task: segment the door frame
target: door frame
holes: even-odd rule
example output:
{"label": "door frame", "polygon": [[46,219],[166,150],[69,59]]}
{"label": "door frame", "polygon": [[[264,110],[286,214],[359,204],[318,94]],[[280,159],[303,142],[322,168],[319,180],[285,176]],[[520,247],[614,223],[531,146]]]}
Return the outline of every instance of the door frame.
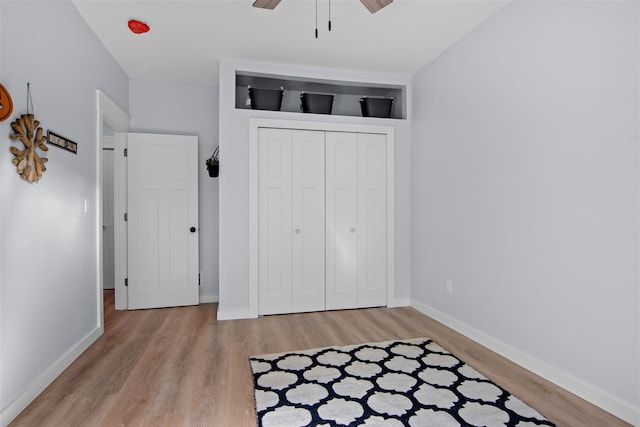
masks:
{"label": "door frame", "polygon": [[[103,217],[102,212],[103,183],[102,174],[102,150],[104,143],[104,125],[110,126],[114,131],[114,146],[117,151],[116,134],[126,132],[130,129],[130,116],[105,94],[100,90],[96,90],[96,133],[97,149],[96,159],[97,165],[96,169],[97,189],[96,201],[97,218],[96,222],[97,244],[97,262],[98,268],[96,281],[98,322],[101,335],[104,331],[103,284],[103,249],[102,226]],[[119,228],[116,214],[114,214],[114,242],[115,254],[114,259],[116,271],[115,282],[116,309],[119,309],[119,298],[124,294],[126,309],[126,290],[119,289],[119,285],[124,289],[124,282],[120,283],[119,276],[119,255],[123,242],[126,249],[126,234],[123,240]],[[117,181],[117,170],[116,161],[119,157],[115,151],[114,156],[114,177]],[[114,204],[117,204],[118,193],[114,184]]]}
{"label": "door frame", "polygon": [[249,125],[249,312],[251,316],[258,317],[259,308],[258,303],[258,255],[259,251],[258,238],[259,231],[258,192],[259,185],[258,162],[258,142],[259,128],[279,128],[299,130],[309,130],[382,134],[386,135],[387,139],[387,268],[387,306],[395,306],[395,203],[394,186],[395,166],[394,156],[395,150],[394,127],[390,126],[351,124],[347,123],[302,121],[256,118],[249,118]]}

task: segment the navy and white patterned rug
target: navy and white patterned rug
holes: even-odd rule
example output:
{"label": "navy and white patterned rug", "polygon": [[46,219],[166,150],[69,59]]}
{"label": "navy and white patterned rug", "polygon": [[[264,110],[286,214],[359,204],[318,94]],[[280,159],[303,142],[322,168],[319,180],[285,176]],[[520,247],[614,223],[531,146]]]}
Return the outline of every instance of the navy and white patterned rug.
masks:
{"label": "navy and white patterned rug", "polygon": [[428,338],[327,348],[249,357],[253,374],[256,409],[258,425],[267,427],[363,425],[368,426],[512,426],[525,427],[554,425],[537,412]]}

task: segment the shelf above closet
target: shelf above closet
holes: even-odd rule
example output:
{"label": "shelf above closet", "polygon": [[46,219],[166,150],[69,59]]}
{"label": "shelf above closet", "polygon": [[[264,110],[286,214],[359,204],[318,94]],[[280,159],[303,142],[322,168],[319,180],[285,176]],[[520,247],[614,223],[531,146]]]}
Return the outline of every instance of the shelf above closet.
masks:
{"label": "shelf above closet", "polygon": [[302,92],[335,94],[333,106],[332,115],[361,117],[360,97],[393,97],[394,101],[390,119],[406,119],[406,86],[381,84],[365,82],[342,81],[257,73],[237,70],[235,78],[236,93],[235,105],[236,109],[251,109],[248,100],[248,86],[266,89],[284,89],[284,95],[280,112],[301,112],[300,97]]}

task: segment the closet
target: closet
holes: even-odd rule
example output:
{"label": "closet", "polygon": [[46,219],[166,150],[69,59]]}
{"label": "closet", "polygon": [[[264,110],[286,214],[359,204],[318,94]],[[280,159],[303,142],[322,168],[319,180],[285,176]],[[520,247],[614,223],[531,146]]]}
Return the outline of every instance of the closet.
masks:
{"label": "closet", "polygon": [[258,195],[258,248],[257,252],[258,314],[271,314],[382,306],[387,304],[388,259],[388,217],[387,134],[355,132],[275,128],[264,127],[258,129],[257,141]]}

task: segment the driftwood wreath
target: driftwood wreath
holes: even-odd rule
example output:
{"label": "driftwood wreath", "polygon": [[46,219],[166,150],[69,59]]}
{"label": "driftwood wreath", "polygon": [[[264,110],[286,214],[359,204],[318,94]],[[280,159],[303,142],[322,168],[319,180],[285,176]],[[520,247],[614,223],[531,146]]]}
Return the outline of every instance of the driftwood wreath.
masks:
{"label": "driftwood wreath", "polygon": [[45,157],[41,157],[36,153],[36,148],[40,148],[43,151],[47,151],[46,138],[43,134],[43,129],[39,126],[40,122],[35,119],[34,114],[24,114],[10,124],[16,134],[10,135],[11,140],[20,140],[24,145],[23,151],[14,146],[10,146],[10,151],[15,157],[11,162],[16,166],[18,174],[25,180],[30,183],[37,182],[46,170],[45,163],[49,160]]}

